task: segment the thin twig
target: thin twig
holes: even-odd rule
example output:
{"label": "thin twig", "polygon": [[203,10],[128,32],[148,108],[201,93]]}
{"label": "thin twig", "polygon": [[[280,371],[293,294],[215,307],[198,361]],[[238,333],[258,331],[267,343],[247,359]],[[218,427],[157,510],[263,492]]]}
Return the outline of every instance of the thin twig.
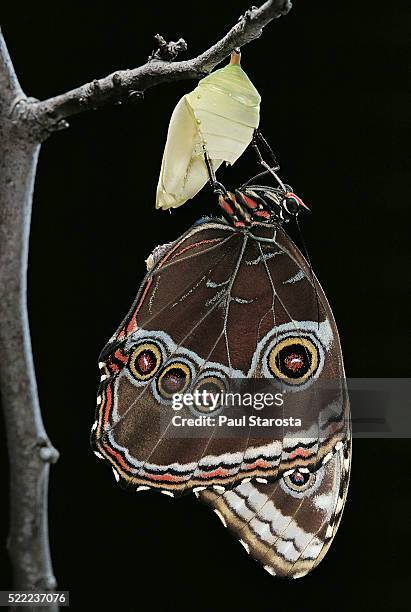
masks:
{"label": "thin twig", "polygon": [[[290,0],[270,0],[258,8],[254,7],[246,12],[222,39],[200,55],[187,61],[171,62],[152,58],[140,67],[130,70],[117,71],[101,79],[97,79],[70,91],[44,101],[33,103],[30,109],[30,121],[36,119],[38,123],[42,123],[46,131],[42,138],[46,137],[48,132],[66,127],[65,119],[86,110],[96,109],[104,105],[125,101],[130,94],[135,95],[139,91],[141,98],[144,91],[160,83],[188,79],[197,79],[209,72],[219,63],[229,56],[233,49],[242,46],[259,37],[264,27],[272,20],[288,13],[292,6]],[[178,42],[180,50],[185,48],[182,39]]]}

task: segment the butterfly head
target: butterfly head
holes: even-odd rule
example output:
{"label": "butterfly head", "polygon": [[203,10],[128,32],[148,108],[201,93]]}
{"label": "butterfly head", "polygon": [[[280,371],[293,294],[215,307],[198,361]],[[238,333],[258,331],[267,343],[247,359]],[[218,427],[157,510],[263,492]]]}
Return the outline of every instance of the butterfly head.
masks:
{"label": "butterfly head", "polygon": [[298,196],[291,191],[287,191],[284,195],[282,202],[282,206],[285,211],[291,216],[295,216],[303,209],[308,211],[310,210]]}

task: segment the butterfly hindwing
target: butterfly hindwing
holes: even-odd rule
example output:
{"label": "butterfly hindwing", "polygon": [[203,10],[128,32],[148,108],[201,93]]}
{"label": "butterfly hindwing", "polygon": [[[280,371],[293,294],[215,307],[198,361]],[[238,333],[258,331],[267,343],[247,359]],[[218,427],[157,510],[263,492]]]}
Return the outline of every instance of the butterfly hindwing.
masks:
{"label": "butterfly hindwing", "polygon": [[339,448],[327,462],[314,472],[306,474],[306,482],[298,487],[292,480],[290,475],[285,475],[273,483],[243,482],[231,490],[221,494],[210,490],[204,490],[198,494],[201,500],[215,510],[223,523],[241,543],[249,554],[270,573],[281,577],[294,578],[302,577],[312,570],[324,557],[333,539],[339,524],[346,497],[349,478],[350,462],[350,452],[347,444]]}

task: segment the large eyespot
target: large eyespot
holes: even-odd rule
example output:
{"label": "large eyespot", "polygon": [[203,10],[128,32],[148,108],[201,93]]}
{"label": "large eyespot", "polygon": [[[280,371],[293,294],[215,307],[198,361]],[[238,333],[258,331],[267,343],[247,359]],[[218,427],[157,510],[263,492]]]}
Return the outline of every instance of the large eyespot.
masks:
{"label": "large eyespot", "polygon": [[176,361],[166,366],[160,375],[157,381],[157,390],[163,398],[170,399],[177,393],[181,394],[186,390],[190,383],[191,379],[191,371],[188,365],[183,362]]}
{"label": "large eyespot", "polygon": [[291,473],[283,476],[283,480],[286,485],[290,489],[295,492],[301,492],[306,490],[313,486],[316,481],[316,474],[296,469]]}
{"label": "large eyespot", "polygon": [[287,337],[274,346],[268,354],[268,366],[271,373],[278,378],[285,381],[289,384],[301,384],[314,374],[318,367],[319,361],[318,349],[311,340],[305,337]]}
{"label": "large eyespot", "polygon": [[202,414],[214,413],[221,407],[224,396],[227,391],[225,381],[216,373],[212,372],[204,376],[198,381],[193,390],[194,408]]}
{"label": "large eyespot", "polygon": [[132,353],[129,363],[129,368],[131,372],[137,380],[142,381],[149,380],[156,374],[162,363],[162,356],[161,351],[155,343],[150,342],[146,342],[137,346]]}

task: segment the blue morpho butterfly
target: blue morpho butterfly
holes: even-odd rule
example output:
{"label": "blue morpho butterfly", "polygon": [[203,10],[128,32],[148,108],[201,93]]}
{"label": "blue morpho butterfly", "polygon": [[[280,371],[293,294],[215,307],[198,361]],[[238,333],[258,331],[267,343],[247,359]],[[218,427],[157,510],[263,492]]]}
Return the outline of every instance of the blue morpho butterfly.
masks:
{"label": "blue morpho butterfly", "polygon": [[[172,118],[157,193],[158,208],[178,207],[210,180],[224,218],[204,218],[171,244],[156,248],[147,261],[148,272],[128,314],[100,356],[101,381],[91,439],[95,454],[109,463],[119,483],[135,491],[150,489],[174,496],[192,492],[216,512],[225,526],[239,539],[248,553],[274,575],[297,578],[309,573],[324,557],[337,530],[347,494],[351,454],[348,398],[338,333],[329,304],[308,263],[284,229],[287,221],[295,219],[305,205],[277,175],[278,165],[265,162],[260,147],[272,152],[258,130],[259,96],[233,54],[231,65],[206,77],[192,93],[182,98]],[[283,392],[284,404],[273,408],[271,415],[303,417],[296,431],[284,419],[282,427],[263,429],[245,425],[238,436],[215,425],[225,409],[219,403],[214,412],[205,398],[227,394],[234,380],[243,384],[272,383]],[[223,160],[233,163],[250,141],[265,171],[232,193],[216,180],[215,171]],[[199,415],[213,417],[214,425],[201,427],[201,436],[188,426],[182,435],[175,435],[173,400],[198,391],[196,402],[178,411],[180,422]],[[253,180],[269,172],[275,177],[278,187],[255,185]]]}

